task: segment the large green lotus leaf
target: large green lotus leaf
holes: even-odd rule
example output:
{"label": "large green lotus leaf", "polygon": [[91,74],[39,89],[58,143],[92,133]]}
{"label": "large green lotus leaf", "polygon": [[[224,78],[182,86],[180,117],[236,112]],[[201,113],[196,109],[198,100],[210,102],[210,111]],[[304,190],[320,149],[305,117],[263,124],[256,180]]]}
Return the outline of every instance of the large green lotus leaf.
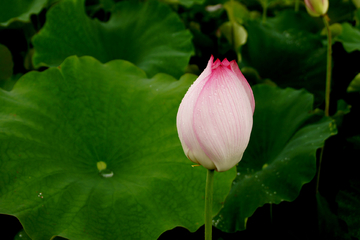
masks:
{"label": "large green lotus leaf", "polygon": [[322,146],[327,138],[336,132],[336,128],[330,118],[321,118],[313,113],[313,95],[304,90],[282,89],[265,85],[256,85],[253,89],[256,102],[252,135],[247,149],[244,154],[243,158],[237,167],[238,173],[231,190],[225,202],[224,207],[214,221],[215,226],[226,232],[232,232],[245,229],[247,219],[260,207],[267,203],[279,203],[283,201],[293,201],[298,195],[302,186],[314,177],[316,170],[316,150]]}
{"label": "large green lotus leaf", "polygon": [[[176,116],[178,107],[186,91],[197,76],[185,75],[178,81],[169,75],[158,74],[149,80],[143,71],[127,61],[117,60],[102,64],[92,57],[78,57],[67,58],[58,68],[51,68],[43,72],[31,72],[20,78],[11,92],[0,91],[0,213],[16,216],[32,239],[49,239],[54,236],[60,236],[71,239],[155,239],[163,232],[180,225],[194,231],[203,224],[204,194],[206,175],[206,169],[202,167],[191,167],[192,162],[187,159],[183,152],[176,130]],[[215,175],[214,215],[219,211],[236,175],[236,171],[234,167],[231,171]]]}
{"label": "large green lotus leaf", "polygon": [[71,55],[83,56],[88,55],[95,57],[103,63],[115,59],[124,59],[133,63],[142,69],[150,76],[160,72],[172,75],[178,78],[183,74],[193,51],[190,32],[185,27],[177,15],[165,4],[154,1],[143,3],[136,1],[122,1],[115,6],[109,21],[105,23],[88,17],[85,12],[84,5],[84,0],[63,0],[51,8],[47,15],[47,20],[43,28],[33,39],[35,50],[33,61],[36,67],[43,65],[50,66],[58,66],[67,57]]}
{"label": "large green lotus leaf", "polygon": [[1,1],[0,2],[0,25],[6,26],[12,22],[13,21],[17,20],[25,22],[29,21],[31,14],[36,14],[40,12],[43,7],[44,7],[48,0],[3,0]]}
{"label": "large green lotus leaf", "polygon": [[274,18],[268,19],[266,24],[263,24],[259,21],[250,21],[244,26],[248,32],[247,44],[242,47],[242,56],[245,65],[255,68],[263,79],[269,78],[275,82],[278,86],[283,87],[304,88],[313,93],[322,100],[322,96],[325,88],[326,66],[326,48],[322,46],[321,37],[306,30],[299,22],[304,23],[305,26],[310,26],[311,20],[301,14],[297,14],[287,11]]}

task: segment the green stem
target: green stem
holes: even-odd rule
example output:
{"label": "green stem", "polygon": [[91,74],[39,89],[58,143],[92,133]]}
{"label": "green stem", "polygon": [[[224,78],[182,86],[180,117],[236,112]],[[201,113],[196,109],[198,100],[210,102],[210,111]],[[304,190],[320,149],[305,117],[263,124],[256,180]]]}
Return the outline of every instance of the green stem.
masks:
{"label": "green stem", "polygon": [[[332,68],[331,70],[332,64],[332,46],[331,33],[329,25],[329,19],[327,15],[323,15],[323,21],[326,29],[328,42],[327,55],[327,60],[326,79],[325,100],[325,108],[324,113],[325,111],[325,116],[329,116],[330,99],[331,83],[331,74]],[[324,145],[321,149],[321,153],[320,154],[318,167],[317,174],[316,193],[318,193],[320,177],[320,173],[322,160],[324,152],[324,148],[325,146]]]}
{"label": "green stem", "polygon": [[263,0],[263,10],[262,19],[262,23],[265,23],[266,22],[267,10],[267,4],[268,6],[267,0]]}
{"label": "green stem", "polygon": [[211,240],[212,238],[212,212],[213,192],[213,184],[214,174],[214,170],[208,170],[207,173],[206,185],[205,194],[205,240]]}
{"label": "green stem", "polygon": [[330,96],[331,79],[332,55],[332,46],[331,33],[329,25],[329,19],[327,15],[324,15],[323,18],[324,24],[326,28],[327,32],[328,45],[327,54],[327,62],[326,81],[325,101],[325,115],[328,116],[329,116]]}
{"label": "green stem", "polygon": [[295,12],[298,12],[299,10],[300,0],[295,0]]}
{"label": "green stem", "polygon": [[231,9],[232,7],[231,11],[232,11],[230,20],[231,24],[231,44],[235,52],[237,52],[237,50],[235,46],[235,24],[234,9],[233,11],[234,7],[234,0],[231,0]]}

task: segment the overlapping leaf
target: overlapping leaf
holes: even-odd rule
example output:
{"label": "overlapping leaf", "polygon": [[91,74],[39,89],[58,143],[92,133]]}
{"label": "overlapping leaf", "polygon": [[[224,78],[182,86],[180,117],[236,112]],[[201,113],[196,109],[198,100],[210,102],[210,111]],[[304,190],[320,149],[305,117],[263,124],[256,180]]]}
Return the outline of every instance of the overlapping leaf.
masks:
{"label": "overlapping leaf", "polygon": [[323,118],[319,120],[313,113],[313,96],[304,90],[282,89],[265,85],[258,85],[253,88],[256,104],[253,129],[249,145],[237,168],[238,176],[234,182],[230,193],[225,202],[225,206],[214,220],[215,226],[226,232],[232,232],[245,229],[246,219],[254,213],[256,209],[267,203],[279,203],[283,201],[293,201],[298,195],[303,184],[309,182],[314,176],[316,169],[316,150],[323,145],[325,140],[331,135],[336,133],[336,128],[330,118]]}
{"label": "overlapping leaf", "polygon": [[[245,65],[255,68],[263,79],[269,78],[281,87],[305,88],[309,91],[316,94],[315,97],[320,96],[319,99],[323,99],[322,94],[325,88],[326,64],[326,48],[322,46],[321,37],[317,34],[313,34],[316,29],[315,25],[309,16],[291,11],[283,11],[276,17],[267,20],[266,24],[263,24],[259,21],[251,21],[245,26],[248,32],[247,44],[242,47],[242,55]],[[323,78],[323,81],[318,80]]]}
{"label": "overlapping leaf", "polygon": [[85,13],[84,0],[63,0],[49,10],[44,28],[33,39],[35,53],[33,59],[35,66],[45,65],[50,66],[58,66],[67,57],[73,55],[81,56],[86,55],[92,56],[104,63],[114,59],[124,59],[133,63],[142,69],[150,76],[160,72],[167,73],[177,78],[182,75],[188,63],[193,50],[190,32],[186,30],[178,16],[166,5],[157,1],[148,1],[144,3],[136,1],[122,1],[115,6],[109,21],[105,23],[90,19]]}
{"label": "overlapping leaf", "polygon": [[31,13],[32,14],[36,14],[40,12],[43,7],[44,7],[48,0],[13,0],[9,1],[3,0],[5,1],[0,1],[0,25],[6,26],[12,22],[13,21],[17,20],[26,22],[30,20]]}
{"label": "overlapping leaf", "polygon": [[[203,222],[203,213],[206,170],[202,167],[192,168],[191,163],[184,155],[177,133],[175,121],[177,110],[181,100],[189,86],[195,79],[195,75],[185,75],[178,81],[167,74],[158,74],[149,80],[143,71],[127,61],[115,60],[103,65],[92,57],[69,57],[57,68],[51,68],[43,72],[32,72],[24,75],[10,92],[0,91],[0,212],[16,216],[32,239],[49,239],[56,235],[74,240],[79,239],[155,239],[163,232],[178,226],[183,226],[194,232]],[[230,188],[231,183],[236,175],[234,170],[215,175],[214,214],[218,212]],[[99,165],[105,169],[99,172]]]}
{"label": "overlapping leaf", "polygon": [[5,45],[0,44],[0,82],[3,80],[5,80],[11,77],[13,72],[13,65],[14,65],[11,52],[10,51]]}
{"label": "overlapping leaf", "polygon": [[344,48],[348,53],[352,52],[356,50],[360,51],[360,31],[359,29],[352,26],[348,23],[347,24],[346,22],[341,25],[342,26],[342,30],[340,35],[336,38],[336,40],[342,43]]}

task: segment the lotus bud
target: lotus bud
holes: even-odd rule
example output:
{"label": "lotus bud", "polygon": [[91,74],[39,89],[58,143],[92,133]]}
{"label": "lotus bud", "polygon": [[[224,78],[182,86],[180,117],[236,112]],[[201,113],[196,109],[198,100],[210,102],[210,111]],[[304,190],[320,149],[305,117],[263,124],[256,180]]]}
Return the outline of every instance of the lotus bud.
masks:
{"label": "lotus bud", "polygon": [[235,166],[241,159],[249,141],[253,123],[253,115],[255,107],[255,103],[252,89],[241,72],[235,60],[229,62],[226,58],[222,62],[218,59],[213,63],[214,58],[212,55],[206,67],[186,93],[179,107],[177,115],[177,127],[178,133],[185,155],[192,161],[203,166],[208,169],[214,169],[219,172],[226,171]]}
{"label": "lotus bud", "polygon": [[307,12],[312,16],[314,17],[318,17],[323,15],[327,13],[329,5],[329,1],[327,0],[304,0]]}

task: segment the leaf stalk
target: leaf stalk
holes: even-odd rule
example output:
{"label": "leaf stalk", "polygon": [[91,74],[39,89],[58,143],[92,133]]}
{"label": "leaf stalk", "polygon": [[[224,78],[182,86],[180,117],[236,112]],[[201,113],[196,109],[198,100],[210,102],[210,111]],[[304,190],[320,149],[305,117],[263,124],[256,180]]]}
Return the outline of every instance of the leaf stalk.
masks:
{"label": "leaf stalk", "polygon": [[213,188],[214,174],[214,170],[209,170],[208,168],[207,173],[207,175],[205,193],[205,240],[211,240],[212,238],[212,212],[213,192]]}

